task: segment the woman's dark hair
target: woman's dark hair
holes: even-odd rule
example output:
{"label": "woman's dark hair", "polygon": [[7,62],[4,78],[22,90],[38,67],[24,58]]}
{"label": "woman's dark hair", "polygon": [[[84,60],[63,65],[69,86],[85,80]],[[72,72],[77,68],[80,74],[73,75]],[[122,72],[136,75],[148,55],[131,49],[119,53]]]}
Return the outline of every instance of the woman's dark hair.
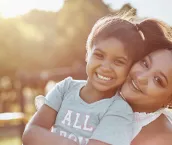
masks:
{"label": "woman's dark hair", "polygon": [[165,23],[161,21],[154,19],[146,19],[144,20],[138,24],[136,24],[137,26],[141,31],[144,35],[145,39],[145,55],[148,54],[153,51],[160,49],[172,49],[172,32],[171,34],[172,29]]}
{"label": "woman's dark hair", "polygon": [[100,41],[109,38],[115,38],[122,42],[126,51],[127,52],[129,57],[135,62],[139,60],[151,52],[159,49],[170,48],[172,47],[172,42],[170,41],[171,35],[170,28],[164,23],[160,21],[153,19],[148,19],[144,20],[139,23],[133,22],[114,16],[106,16],[97,21],[93,27],[89,36],[87,40],[86,49],[87,47],[87,53],[89,54],[94,45]]}

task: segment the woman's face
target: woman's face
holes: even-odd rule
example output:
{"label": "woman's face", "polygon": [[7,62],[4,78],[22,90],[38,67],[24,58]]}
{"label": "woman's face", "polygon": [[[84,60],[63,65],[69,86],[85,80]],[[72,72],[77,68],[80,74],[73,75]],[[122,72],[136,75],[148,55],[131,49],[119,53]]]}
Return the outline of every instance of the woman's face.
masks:
{"label": "woman's face", "polygon": [[143,112],[149,112],[155,111],[160,108],[167,105],[172,99],[172,52],[168,50],[159,50],[157,51],[152,53],[147,56],[142,60],[138,62],[134,65],[133,66],[129,74],[128,78],[122,87],[121,90],[123,96],[132,107],[134,111]]}

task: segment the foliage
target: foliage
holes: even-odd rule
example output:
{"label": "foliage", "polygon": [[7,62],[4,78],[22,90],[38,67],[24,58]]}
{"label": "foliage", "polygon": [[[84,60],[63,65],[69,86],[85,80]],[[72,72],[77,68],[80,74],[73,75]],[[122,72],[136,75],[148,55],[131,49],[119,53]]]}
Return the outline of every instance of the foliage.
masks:
{"label": "foliage", "polygon": [[[0,76],[5,75],[15,76],[15,73],[20,70],[32,72],[33,71],[37,71],[55,68],[63,66],[70,66],[76,62],[79,62],[80,64],[84,64],[85,52],[85,45],[87,37],[92,27],[96,20],[103,16],[111,13],[115,13],[117,11],[113,11],[100,0],[92,1],[94,0],[66,0],[62,9],[58,13],[53,12],[49,12],[37,10],[34,10],[22,16],[10,19],[6,19],[0,18]],[[128,8],[128,5],[124,6]]]}

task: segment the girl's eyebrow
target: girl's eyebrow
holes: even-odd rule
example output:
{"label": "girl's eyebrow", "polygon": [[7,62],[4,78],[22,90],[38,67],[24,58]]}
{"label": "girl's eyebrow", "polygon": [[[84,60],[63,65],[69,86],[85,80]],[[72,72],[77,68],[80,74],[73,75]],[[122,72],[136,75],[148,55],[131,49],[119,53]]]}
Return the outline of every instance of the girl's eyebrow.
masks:
{"label": "girl's eyebrow", "polygon": [[125,61],[128,61],[127,56],[122,56],[124,57],[118,57],[116,58],[121,59]]}
{"label": "girl's eyebrow", "polygon": [[106,53],[104,51],[97,47],[92,50],[97,51],[98,51],[102,53]]}
{"label": "girl's eyebrow", "polygon": [[[120,57],[117,56],[118,59],[123,59],[124,61],[128,61],[128,57],[126,56],[118,56]],[[98,47],[96,47],[92,50],[97,51],[98,51],[105,54],[105,52]]]}
{"label": "girl's eyebrow", "polygon": [[99,47],[95,47],[94,50],[103,52]]}

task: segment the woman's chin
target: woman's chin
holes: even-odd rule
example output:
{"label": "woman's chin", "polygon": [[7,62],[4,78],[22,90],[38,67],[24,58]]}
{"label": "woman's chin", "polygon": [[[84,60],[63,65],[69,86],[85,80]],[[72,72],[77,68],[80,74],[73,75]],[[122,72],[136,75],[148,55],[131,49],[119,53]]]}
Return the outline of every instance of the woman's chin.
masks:
{"label": "woman's chin", "polygon": [[121,89],[121,93],[123,96],[121,97],[125,98],[125,100],[129,103],[134,101],[136,97],[136,93],[132,91],[128,84],[126,83],[124,83]]}

